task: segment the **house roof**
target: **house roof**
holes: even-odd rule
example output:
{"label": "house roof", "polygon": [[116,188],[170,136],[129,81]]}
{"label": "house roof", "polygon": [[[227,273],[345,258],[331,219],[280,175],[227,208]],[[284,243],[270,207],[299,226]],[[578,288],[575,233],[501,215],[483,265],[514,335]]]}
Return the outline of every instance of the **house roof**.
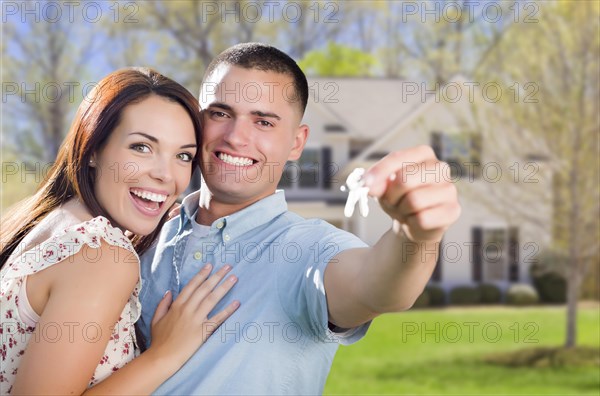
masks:
{"label": "house roof", "polygon": [[[422,104],[420,83],[405,80],[382,78],[360,78],[314,77],[309,79],[310,95],[307,112],[327,113],[327,122],[337,122],[345,127],[349,136],[364,139],[377,139],[393,129],[413,111]],[[417,89],[416,94],[410,94],[411,89]]]}
{"label": "house roof", "polygon": [[[325,123],[336,122],[346,127],[347,132],[352,138],[369,139],[373,141],[361,154],[351,160],[342,170],[342,174],[346,175],[356,167],[367,167],[373,163],[369,158],[371,154],[386,147],[392,139],[396,139],[399,132],[408,126],[420,116],[434,103],[439,102],[440,98],[435,95],[435,86],[431,86],[424,83],[398,79],[378,78],[331,78],[321,77],[309,79],[309,85],[312,89],[308,105],[307,113],[320,113]],[[449,83],[463,85],[468,80],[460,74],[449,80]]]}

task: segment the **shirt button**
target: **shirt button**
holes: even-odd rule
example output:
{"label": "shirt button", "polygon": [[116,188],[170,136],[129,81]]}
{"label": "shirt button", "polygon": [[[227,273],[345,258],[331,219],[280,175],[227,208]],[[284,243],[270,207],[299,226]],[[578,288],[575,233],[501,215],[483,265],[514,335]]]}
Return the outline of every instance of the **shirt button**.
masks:
{"label": "shirt button", "polygon": [[194,259],[199,260],[201,260],[202,256],[202,253],[198,251],[194,253]]}
{"label": "shirt button", "polygon": [[225,224],[221,221],[219,222],[218,222],[216,226],[218,229],[222,229],[224,225]]}
{"label": "shirt button", "polygon": [[225,234],[224,236],[224,240],[227,241],[231,240],[230,239],[230,238],[229,234]]}

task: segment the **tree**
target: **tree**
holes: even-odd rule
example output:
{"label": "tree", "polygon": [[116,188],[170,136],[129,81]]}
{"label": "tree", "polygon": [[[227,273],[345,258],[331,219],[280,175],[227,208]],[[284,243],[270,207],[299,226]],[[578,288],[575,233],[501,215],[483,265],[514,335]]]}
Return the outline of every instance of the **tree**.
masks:
{"label": "tree", "polygon": [[[8,18],[4,28],[7,55],[4,59],[3,89],[6,99],[5,108],[11,116],[9,128],[5,128],[3,137],[12,150],[19,153],[22,160],[29,163],[40,161],[47,163],[53,161],[70,123],[69,119],[82,96],[82,87],[81,80],[84,75],[85,64],[89,61],[94,50],[94,36],[81,31],[65,17],[53,22],[42,19],[39,23],[22,24],[15,18]],[[81,38],[75,43],[70,39],[74,34]],[[31,9],[34,2],[27,2]],[[35,40],[28,39],[35,36]]]}
{"label": "tree", "polygon": [[509,28],[512,15],[509,8],[515,4],[511,2],[497,2],[493,5],[501,10],[497,19],[489,19],[484,3],[474,2],[467,0],[428,0],[417,2],[388,2],[388,11],[386,15],[385,30],[386,44],[382,50],[386,75],[397,76],[403,71],[410,77],[425,80],[442,86],[457,74],[471,75],[487,57],[500,41],[505,31]]}
{"label": "tree", "polygon": [[[508,121],[515,126],[516,133],[504,138],[510,139],[512,147],[522,153],[542,153],[545,158],[544,162],[553,174],[553,185],[550,190],[554,209],[552,244],[568,254],[567,275],[567,321],[565,347],[576,346],[577,304],[582,280],[590,263],[598,265],[600,202],[598,156],[600,89],[599,83],[600,49],[598,20],[600,16],[599,4],[595,2],[584,2],[574,6],[567,1],[543,2],[537,23],[522,23],[514,25],[482,65],[478,79],[503,83],[504,92],[510,92],[509,83],[514,89],[514,82],[521,82],[520,93],[520,100],[515,100],[514,94],[505,95],[498,103],[499,112],[508,115]],[[539,90],[536,102],[528,102],[522,99],[533,90]],[[529,197],[533,203],[537,197]],[[524,86],[528,83],[531,90]]]}
{"label": "tree", "polygon": [[369,76],[377,61],[373,55],[359,50],[342,45],[329,42],[325,50],[315,50],[308,52],[304,58],[299,61],[299,65],[307,75],[338,77],[359,76]]}

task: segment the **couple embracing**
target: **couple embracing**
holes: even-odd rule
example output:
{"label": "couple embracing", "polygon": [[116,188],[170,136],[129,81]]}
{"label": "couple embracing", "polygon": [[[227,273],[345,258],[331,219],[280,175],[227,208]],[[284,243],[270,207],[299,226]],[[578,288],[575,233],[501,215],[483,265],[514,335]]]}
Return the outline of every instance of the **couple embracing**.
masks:
{"label": "couple embracing", "polygon": [[[34,196],[16,205],[2,220],[0,261],[2,334],[0,388],[2,394],[321,394],[338,344],[354,343],[365,335],[371,321],[380,314],[408,309],[422,292],[438,260],[431,253],[460,213],[455,187],[444,177],[425,177],[426,169],[449,172],[429,147],[422,146],[389,154],[365,172],[365,185],[390,217],[391,228],[371,248],[354,236],[318,219],[307,220],[288,211],[283,191],[275,190],[287,161],[299,159],[310,132],[302,120],[308,99],[308,86],[305,75],[291,58],[274,47],[247,42],[225,50],[206,69],[199,102],[179,84],[152,70],[136,68],[117,71],[104,78],[81,104],[51,171]],[[168,212],[186,188],[196,165],[202,170],[202,188],[184,198],[178,215],[169,220]],[[251,243],[269,247],[251,262],[235,252]],[[251,84],[266,89],[256,101],[233,92]],[[290,263],[281,249],[291,243],[301,246],[300,257]],[[260,337],[244,336],[252,325]],[[412,172],[402,172],[409,163]]]}

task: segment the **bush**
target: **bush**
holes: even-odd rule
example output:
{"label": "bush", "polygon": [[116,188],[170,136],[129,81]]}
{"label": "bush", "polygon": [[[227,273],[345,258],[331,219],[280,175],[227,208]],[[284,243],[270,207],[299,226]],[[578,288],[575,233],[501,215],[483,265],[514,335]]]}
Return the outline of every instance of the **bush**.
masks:
{"label": "bush", "polygon": [[428,292],[426,288],[422,293],[417,299],[413,305],[412,308],[425,308],[429,306],[430,304],[430,297]]}
{"label": "bush", "polygon": [[567,290],[566,273],[569,257],[566,252],[554,249],[547,249],[538,256],[535,263],[531,265],[530,272],[532,283],[536,289],[542,302],[553,303],[562,303],[566,302],[566,294]]}
{"label": "bush", "polygon": [[564,277],[566,276],[566,269],[570,258],[566,252],[554,249],[546,249],[537,256],[535,262],[530,267],[530,274],[532,278],[538,277],[545,273],[551,272],[556,273]]}
{"label": "bush", "polygon": [[531,279],[537,291],[542,302],[553,303],[566,303],[567,284],[566,279],[561,275],[555,272],[547,272]]}
{"label": "bush", "polygon": [[565,347],[542,347],[528,348],[507,352],[493,353],[483,358],[484,362],[491,364],[509,367],[554,367],[558,368],[571,367],[598,367],[600,364],[600,349],[597,347],[584,346],[586,347],[563,348]]}
{"label": "bush", "polygon": [[445,291],[442,287],[434,285],[429,285],[425,288],[429,296],[429,306],[442,306],[446,304],[446,295]]}
{"label": "bush", "polygon": [[493,284],[482,284],[478,286],[480,297],[480,302],[483,304],[497,304],[501,302],[502,293],[499,287]]}
{"label": "bush", "polygon": [[450,303],[457,305],[467,305],[478,304],[480,301],[480,293],[477,287],[464,286],[460,286],[451,290],[450,295]]}
{"label": "bush", "polygon": [[536,290],[531,286],[527,284],[514,284],[508,289],[507,294],[507,303],[511,305],[515,305],[519,306],[530,305],[535,304],[539,302],[539,297]]}

